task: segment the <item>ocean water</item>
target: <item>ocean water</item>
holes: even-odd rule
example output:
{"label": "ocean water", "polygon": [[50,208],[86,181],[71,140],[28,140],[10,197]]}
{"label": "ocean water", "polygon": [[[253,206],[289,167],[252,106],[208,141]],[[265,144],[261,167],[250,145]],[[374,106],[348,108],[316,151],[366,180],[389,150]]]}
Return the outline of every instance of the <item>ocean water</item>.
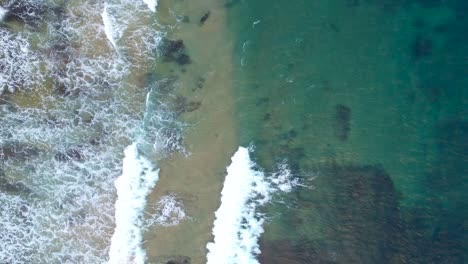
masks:
{"label": "ocean water", "polygon": [[204,1],[128,0],[0,0],[0,263],[250,264],[337,263],[465,263],[468,256],[466,232],[468,165],[467,75],[468,41],[466,36],[468,4],[461,0],[322,0],[318,1],[208,0]]}
{"label": "ocean water", "polygon": [[237,38],[234,52],[237,59],[235,66],[240,143],[244,145],[254,144],[256,149],[252,157],[265,172],[274,172],[280,163],[288,164],[293,175],[303,181],[305,186],[296,186],[292,192],[279,195],[262,210],[266,218],[258,256],[259,263],[465,263],[468,256],[466,231],[467,203],[467,127],[468,79],[466,74],[468,49],[466,35],[468,6],[465,1],[333,1],[232,1],[225,5],[229,9],[228,25]]}

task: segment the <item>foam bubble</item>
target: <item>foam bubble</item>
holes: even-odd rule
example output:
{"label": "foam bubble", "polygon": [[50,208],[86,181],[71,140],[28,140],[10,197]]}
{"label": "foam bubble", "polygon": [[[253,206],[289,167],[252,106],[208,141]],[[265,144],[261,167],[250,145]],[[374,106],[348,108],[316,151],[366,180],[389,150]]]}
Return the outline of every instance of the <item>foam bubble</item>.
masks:
{"label": "foam bubble", "polygon": [[221,205],[215,214],[216,218],[213,229],[214,242],[208,243],[207,247],[209,251],[207,255],[208,264],[215,264],[219,263],[232,264],[244,263],[248,264],[253,263],[258,263],[255,256],[260,253],[259,246],[257,241],[259,237],[264,231],[262,226],[264,221],[262,214],[256,211],[257,207],[262,205],[269,201],[272,190],[270,185],[265,179],[264,172],[254,169],[255,164],[250,160],[248,148],[240,147],[231,159],[232,161],[227,170],[227,174],[221,194]]}
{"label": "foam bubble", "polygon": [[115,215],[116,227],[111,242],[109,254],[110,259],[108,263],[112,264],[127,263],[143,264],[145,259],[145,253],[141,247],[142,237],[141,229],[143,213],[146,203],[146,197],[155,185],[159,177],[159,172],[151,163],[151,162],[139,154],[135,143],[125,149],[125,157],[123,161],[123,169],[122,174],[115,182],[118,198],[115,204]]}

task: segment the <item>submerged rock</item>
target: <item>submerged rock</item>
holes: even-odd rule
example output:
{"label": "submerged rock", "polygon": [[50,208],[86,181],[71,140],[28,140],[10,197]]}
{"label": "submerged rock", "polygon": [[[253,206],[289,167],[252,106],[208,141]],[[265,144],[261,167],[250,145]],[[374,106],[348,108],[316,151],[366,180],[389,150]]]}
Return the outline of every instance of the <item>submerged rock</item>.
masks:
{"label": "submerged rock", "polygon": [[158,264],[190,264],[191,262],[191,258],[186,256],[160,256],[162,257],[158,257],[155,263]]}
{"label": "submerged rock", "polygon": [[81,150],[77,148],[71,148],[69,149],[68,149],[64,152],[60,152],[55,155],[54,158],[55,160],[63,162],[74,160],[75,161],[82,161],[86,158],[85,157]]}
{"label": "submerged rock", "polygon": [[200,19],[200,25],[203,25],[209,17],[210,15],[210,11],[207,11]]}
{"label": "submerged rock", "polygon": [[20,0],[16,1],[12,1],[5,6],[7,11],[3,19],[7,22],[12,21],[16,21],[21,22],[27,25],[35,27],[39,26],[43,17],[47,10],[47,8],[42,1],[27,1]]}
{"label": "submerged rock", "polygon": [[0,177],[0,191],[2,192],[18,194],[28,194],[32,192],[32,190],[24,184],[20,182],[12,182],[8,180],[1,176]]}
{"label": "submerged rock", "polygon": [[433,47],[432,40],[426,37],[419,35],[418,35],[412,44],[411,49],[411,54],[414,60],[418,60],[429,56],[432,55]]}
{"label": "submerged rock", "polygon": [[337,138],[343,141],[347,140],[351,129],[350,127],[351,113],[351,108],[348,107],[342,104],[339,104],[335,106],[334,128],[334,133]]}
{"label": "submerged rock", "polygon": [[405,263],[401,253],[407,246],[398,204],[398,196],[392,181],[388,174],[379,166],[366,166],[343,165],[333,163],[325,165],[320,171],[321,176],[316,179],[314,185],[320,187],[313,190],[305,189],[300,189],[291,202],[287,201],[290,206],[280,221],[287,234],[280,240],[261,240],[260,263],[277,264],[289,263],[293,264],[324,263]]}
{"label": "submerged rock", "polygon": [[202,89],[204,85],[205,81],[205,78],[201,77],[199,77],[196,82],[196,88],[192,89],[193,91],[197,89]]}
{"label": "submerged rock", "polygon": [[199,101],[188,101],[188,99],[186,97],[178,95],[175,99],[174,102],[175,113],[180,114],[187,112],[192,112],[196,110],[201,106],[201,102]]}
{"label": "submerged rock", "polygon": [[169,76],[171,77],[164,78],[156,81],[156,86],[159,92],[163,94],[167,94],[171,93],[174,90],[176,81],[178,80],[177,76]]}
{"label": "submerged rock", "polygon": [[162,40],[161,48],[163,56],[165,61],[171,61],[175,62],[180,65],[184,65],[189,64],[191,63],[191,59],[186,53],[186,49],[183,40],[177,39],[179,40],[172,40],[170,39],[166,38]]}
{"label": "submerged rock", "polygon": [[0,159],[6,160],[13,159],[23,161],[36,156],[39,155],[39,151],[36,147],[30,146],[26,144],[17,142],[9,142],[0,146]]}

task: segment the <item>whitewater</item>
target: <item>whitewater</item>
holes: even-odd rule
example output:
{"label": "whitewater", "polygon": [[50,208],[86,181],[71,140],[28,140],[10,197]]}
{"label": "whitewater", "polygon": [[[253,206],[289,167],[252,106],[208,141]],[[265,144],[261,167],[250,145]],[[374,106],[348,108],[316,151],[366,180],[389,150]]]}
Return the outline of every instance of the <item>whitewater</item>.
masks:
{"label": "whitewater", "polygon": [[[154,205],[163,208],[154,215],[143,215],[146,205],[146,196],[157,184],[158,170],[155,160],[148,157],[152,153],[164,153],[180,149],[180,131],[174,114],[160,103],[156,93],[151,96],[148,92],[157,84],[136,84],[130,81],[132,74],[148,71],[155,58],[164,29],[155,20],[157,1],[67,1],[62,6],[55,1],[40,0],[20,1],[10,0],[0,3],[0,21],[7,26],[0,25],[0,112],[2,122],[0,133],[0,241],[0,263],[145,263],[145,254],[141,246],[143,229],[155,224],[176,224],[185,217],[182,207],[170,197]],[[9,25],[15,23],[23,26],[12,31]],[[174,217],[173,210],[179,212]]]}
{"label": "whitewater", "polygon": [[280,163],[276,172],[269,174],[265,173],[250,157],[250,153],[254,151],[254,147],[246,148],[240,146],[231,159],[231,163],[227,168],[227,173],[221,195],[221,205],[215,213],[215,219],[212,232],[214,237],[214,241],[207,244],[208,253],[207,256],[207,264],[214,264],[220,263],[227,264],[255,264],[259,263],[257,257],[260,252],[258,241],[264,230],[264,226],[266,215],[261,212],[261,207],[272,201],[272,199],[275,193],[290,192],[296,187],[305,185],[300,182],[298,178],[293,175],[286,162]]}

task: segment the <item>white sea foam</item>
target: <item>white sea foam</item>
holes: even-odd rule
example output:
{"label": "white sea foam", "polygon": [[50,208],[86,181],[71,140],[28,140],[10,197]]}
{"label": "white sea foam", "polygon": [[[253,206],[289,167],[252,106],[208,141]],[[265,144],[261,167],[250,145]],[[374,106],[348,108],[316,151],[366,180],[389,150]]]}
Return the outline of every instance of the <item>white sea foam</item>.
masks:
{"label": "white sea foam", "polygon": [[30,89],[41,80],[43,79],[40,69],[40,63],[41,59],[37,52],[32,51],[26,33],[13,33],[3,28],[0,28],[0,68],[2,69],[0,72],[0,94],[5,90],[12,92],[19,88]]}
{"label": "white sea foam", "polygon": [[276,193],[287,193],[292,191],[298,187],[306,187],[299,179],[293,175],[286,161],[281,162],[276,171],[267,175],[250,159],[249,150],[253,152],[253,148],[248,149],[243,147],[240,147],[231,159],[232,161],[227,170],[227,174],[221,194],[221,204],[215,215],[216,217],[213,229],[214,241],[207,244],[208,253],[207,256],[208,264],[215,264],[219,263],[228,264],[258,264],[256,257],[260,252],[258,241],[259,238],[264,231],[263,226],[265,219],[265,215],[258,211],[261,207],[271,201]]}
{"label": "white sea foam", "polygon": [[152,12],[156,12],[157,5],[157,3],[158,5],[157,0],[143,0],[144,2],[145,3],[146,3],[148,7]]}
{"label": "white sea foam", "polygon": [[256,256],[260,252],[257,240],[264,230],[262,226],[264,221],[262,214],[256,211],[257,207],[262,205],[269,201],[271,196],[272,188],[266,180],[263,172],[259,170],[254,169],[255,164],[251,161],[248,149],[241,146],[231,159],[232,162],[227,169],[227,174],[221,194],[221,205],[215,214],[216,218],[213,229],[214,242],[208,243],[207,247],[209,251],[207,255],[208,264],[249,264],[258,263]]}
{"label": "white sea foam", "polygon": [[2,21],[7,13],[8,13],[8,10],[0,6],[0,21]]}
{"label": "white sea foam", "polygon": [[161,197],[157,203],[154,209],[154,213],[151,213],[147,218],[145,222],[145,227],[149,227],[155,225],[166,227],[178,225],[181,221],[188,218],[184,210],[182,202],[178,200],[176,194],[169,194]]}
{"label": "white sea foam", "polygon": [[107,11],[107,4],[105,4],[104,7],[103,11],[101,15],[104,26],[104,30],[107,38],[114,48],[117,49],[117,47],[115,37],[116,37],[115,34],[111,20]]}
{"label": "white sea foam", "polygon": [[276,190],[278,190],[282,192],[288,193],[294,190],[295,188],[300,187],[308,187],[308,186],[302,183],[299,178],[295,177],[289,167],[286,161],[284,161],[279,164],[276,172],[272,173],[272,174],[269,178],[269,179]]}
{"label": "white sea foam", "polygon": [[155,168],[151,162],[139,154],[135,143],[125,149],[125,157],[123,161],[123,167],[122,174],[115,182],[118,198],[115,204],[115,215],[116,227],[111,241],[111,245],[109,255],[109,264],[121,264],[126,263],[143,264],[145,260],[145,253],[141,247],[142,239],[141,227],[143,223],[143,213],[146,203],[146,197],[157,182],[159,170]]}
{"label": "white sea foam", "polygon": [[[102,21],[103,1],[68,1],[63,16],[45,16],[41,23],[47,23],[47,33],[28,27],[13,31],[0,27],[0,93],[4,90],[29,90],[44,87],[44,81],[53,81],[53,90],[38,94],[33,107],[19,106],[1,97],[0,105],[0,146],[11,144],[30,147],[33,151],[27,155],[20,154],[5,161],[3,171],[7,180],[24,187],[23,191],[0,190],[0,263],[104,263],[108,261],[110,244],[115,225],[114,211],[115,197],[114,181],[121,173],[124,146],[136,140],[144,132],[150,135],[146,138],[150,146],[158,142],[166,142],[159,146],[179,145],[168,139],[177,133],[168,135],[164,126],[173,122],[173,115],[154,110],[149,117],[149,125],[142,129],[143,113],[145,109],[145,87],[137,87],[125,80],[132,68],[144,71],[144,63],[152,62],[159,37],[157,30],[153,26],[154,16],[142,1],[121,0],[109,2],[107,11],[117,36],[125,37],[126,41],[119,44],[119,37],[114,38],[121,49],[132,48],[124,58],[106,48],[100,49],[107,41]],[[36,0],[23,0],[33,3],[40,2]]]}

